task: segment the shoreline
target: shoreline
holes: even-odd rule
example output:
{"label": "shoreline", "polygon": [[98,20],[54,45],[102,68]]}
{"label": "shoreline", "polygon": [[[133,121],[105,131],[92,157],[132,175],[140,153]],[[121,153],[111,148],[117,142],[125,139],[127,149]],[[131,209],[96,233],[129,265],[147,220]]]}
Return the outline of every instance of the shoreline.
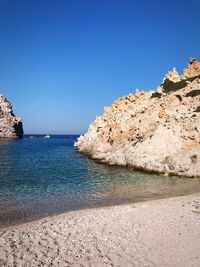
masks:
{"label": "shoreline", "polygon": [[196,194],[137,202],[114,206],[78,210],[44,218],[31,222],[0,228],[0,262],[1,266],[110,266],[200,266],[200,193],[194,193]]}
{"label": "shoreline", "polygon": [[[168,199],[176,197],[180,197],[189,196],[197,194],[200,194],[200,190],[191,190],[193,191],[177,194],[177,193],[169,195],[169,194],[157,196],[153,196],[153,194],[151,197],[147,196],[145,198],[145,196],[138,198],[129,200],[125,200],[120,202],[112,203],[110,203],[106,205],[99,205],[80,207],[75,208],[71,208],[71,209],[56,213],[37,217],[33,217],[25,220],[23,221],[16,221],[12,223],[6,223],[0,222],[0,232],[2,228],[3,229],[6,229],[19,226],[42,221],[48,219],[46,220],[53,218],[51,217],[66,216],[71,213],[78,213],[82,211],[88,211],[100,209],[105,209],[120,206],[120,207],[129,205],[133,205],[137,203],[141,203],[146,202],[160,200]],[[197,180],[199,180],[198,177]]]}
{"label": "shoreline", "polygon": [[88,152],[82,151],[74,144],[74,150],[83,155],[89,159],[93,160],[95,163],[103,165],[111,166],[117,168],[121,168],[128,169],[131,171],[140,172],[152,175],[167,176],[173,177],[173,176],[185,179],[199,179],[200,181],[200,176],[192,175],[187,175],[171,171],[169,172],[160,171],[155,169],[145,168],[140,166],[128,164],[120,164],[115,162],[115,163],[109,161],[103,158],[99,158],[95,156]]}
{"label": "shoreline", "polygon": [[75,146],[75,150],[83,155],[84,155],[95,162],[96,163],[104,165],[111,166],[117,168],[121,168],[128,169],[132,171],[141,172],[152,175],[168,176],[172,177],[174,176],[179,177],[185,179],[199,179],[200,181],[200,176],[191,175],[187,175],[171,171],[169,172],[160,171],[155,169],[145,168],[140,166],[128,164],[125,164],[113,163],[103,158],[100,158],[96,157],[89,153],[81,151],[77,148]]}

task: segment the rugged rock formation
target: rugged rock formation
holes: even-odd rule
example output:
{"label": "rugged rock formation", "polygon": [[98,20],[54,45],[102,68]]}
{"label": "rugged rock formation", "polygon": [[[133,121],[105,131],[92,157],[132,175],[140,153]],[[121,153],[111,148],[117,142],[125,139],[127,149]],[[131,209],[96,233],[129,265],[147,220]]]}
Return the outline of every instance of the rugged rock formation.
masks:
{"label": "rugged rock formation", "polygon": [[12,106],[8,100],[2,95],[0,95],[0,138],[14,138],[18,137],[19,138],[23,137],[23,128],[21,119],[15,116],[13,112]]}
{"label": "rugged rock formation", "polygon": [[130,94],[117,99],[110,107],[105,107],[103,116],[97,117],[95,121],[91,124],[87,133],[79,138],[75,145],[78,150],[89,155],[93,158],[107,163],[128,166],[141,170],[160,173],[180,175],[192,177],[200,177],[200,63],[195,58],[191,58],[189,63],[180,76],[175,68],[167,74],[162,83],[155,91],[141,92],[137,90],[135,94]]}

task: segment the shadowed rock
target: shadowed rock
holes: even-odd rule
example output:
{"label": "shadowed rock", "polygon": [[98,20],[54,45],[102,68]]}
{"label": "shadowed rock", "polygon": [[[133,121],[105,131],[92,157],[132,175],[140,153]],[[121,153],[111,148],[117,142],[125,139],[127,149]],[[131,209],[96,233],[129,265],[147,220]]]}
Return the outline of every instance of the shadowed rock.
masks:
{"label": "shadowed rock", "polygon": [[23,136],[23,127],[21,119],[15,116],[13,112],[12,106],[8,100],[2,95],[0,95],[0,138],[22,138]]}

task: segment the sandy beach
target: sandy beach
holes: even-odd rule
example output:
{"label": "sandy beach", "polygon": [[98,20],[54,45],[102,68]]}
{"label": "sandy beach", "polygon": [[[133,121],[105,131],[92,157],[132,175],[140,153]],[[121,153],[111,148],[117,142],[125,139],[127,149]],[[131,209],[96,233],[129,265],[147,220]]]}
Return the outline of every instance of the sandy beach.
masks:
{"label": "sandy beach", "polygon": [[155,200],[125,205],[87,210],[81,210],[46,218],[33,222],[0,229],[0,266],[27,266],[127,266],[188,266],[200,266],[200,194],[196,194],[186,196]]}

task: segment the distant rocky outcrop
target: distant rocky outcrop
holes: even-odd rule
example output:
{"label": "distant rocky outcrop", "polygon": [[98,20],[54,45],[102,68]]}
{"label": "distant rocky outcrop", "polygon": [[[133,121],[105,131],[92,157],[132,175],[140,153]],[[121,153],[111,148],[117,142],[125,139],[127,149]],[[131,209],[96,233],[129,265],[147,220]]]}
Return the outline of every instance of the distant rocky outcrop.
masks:
{"label": "distant rocky outcrop", "polygon": [[191,177],[200,177],[200,62],[193,58],[191,58],[187,67],[183,70],[183,74],[179,75],[175,68],[166,75],[161,85],[154,91],[145,92],[137,90],[135,94],[129,94],[118,99],[109,107],[105,107],[103,116],[97,117],[95,121],[91,124],[87,133],[79,138],[75,145],[78,150],[89,155],[93,158],[109,164],[128,166],[138,170],[153,172],[186,176]]}
{"label": "distant rocky outcrop", "polygon": [[8,100],[2,95],[0,95],[0,138],[22,138],[23,136],[23,127],[21,119],[15,116],[13,112],[12,106]]}

